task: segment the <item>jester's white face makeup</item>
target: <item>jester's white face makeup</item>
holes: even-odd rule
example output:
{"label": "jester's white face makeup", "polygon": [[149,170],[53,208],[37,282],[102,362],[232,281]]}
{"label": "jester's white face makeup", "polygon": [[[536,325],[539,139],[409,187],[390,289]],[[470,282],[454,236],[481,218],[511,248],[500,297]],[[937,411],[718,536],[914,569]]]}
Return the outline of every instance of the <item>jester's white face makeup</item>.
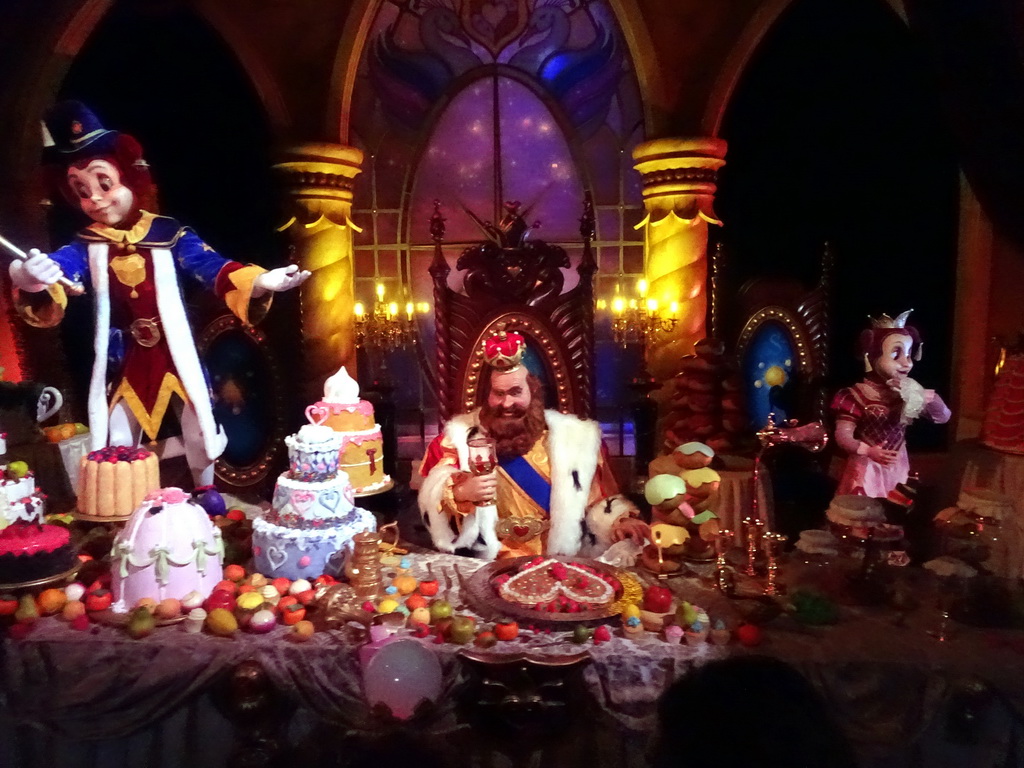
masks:
{"label": "jester's white face makeup", "polygon": [[131,190],[121,183],[121,172],[115,165],[106,160],[97,159],[92,161],[84,168],[70,167],[67,172],[67,180],[71,189],[78,197],[80,206],[83,212],[95,221],[112,227],[125,220],[134,209],[134,196]]}
{"label": "jester's white face makeup", "polygon": [[876,372],[882,379],[887,381],[893,379],[900,380],[906,377],[913,367],[913,361],[911,357],[912,338],[907,334],[895,333],[885,337],[882,343],[882,355],[875,360],[874,367]]}

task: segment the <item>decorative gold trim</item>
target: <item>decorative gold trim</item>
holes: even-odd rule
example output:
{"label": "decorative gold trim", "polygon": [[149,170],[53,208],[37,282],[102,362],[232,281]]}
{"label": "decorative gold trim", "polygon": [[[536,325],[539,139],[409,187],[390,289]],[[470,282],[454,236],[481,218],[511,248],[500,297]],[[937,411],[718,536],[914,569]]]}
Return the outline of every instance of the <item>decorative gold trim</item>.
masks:
{"label": "decorative gold trim", "polygon": [[758,311],[748,319],[739,336],[737,343],[737,348],[741,361],[745,355],[751,339],[756,331],[766,322],[773,321],[781,323],[792,335],[796,347],[796,351],[802,373],[814,375],[816,361],[813,357],[811,344],[802,322],[796,313],[782,307],[774,306],[768,306]]}
{"label": "decorative gold trim", "polygon": [[[215,473],[218,478],[238,487],[246,487],[254,485],[266,478],[276,458],[281,451],[285,434],[284,412],[281,393],[282,384],[280,371],[273,357],[267,355],[265,359],[269,370],[273,407],[273,423],[268,432],[268,440],[265,448],[257,460],[248,465],[237,467],[229,464],[222,458],[218,458],[215,463]],[[221,335],[232,330],[240,330],[259,347],[265,347],[266,337],[259,329],[243,324],[235,315],[225,314],[212,321],[204,330],[196,341],[201,360],[207,354],[212,343]]]}
{"label": "decorative gold trim", "polygon": [[224,300],[227,306],[242,322],[247,325],[260,320],[264,317],[269,309],[273,294],[269,292],[257,299],[256,318],[251,321],[249,316],[251,307],[253,286],[255,279],[268,271],[263,268],[255,265],[248,265],[232,272],[228,275],[228,279],[235,288],[225,293]]}
{"label": "decorative gold trim", "polygon": [[178,394],[184,402],[188,403],[189,399],[179,378],[170,372],[166,372],[162,380],[152,412],[147,412],[139,396],[127,379],[123,379],[111,398],[108,413],[113,411],[114,407],[119,400],[123,399],[150,440],[156,440],[172,394]]}
{"label": "decorative gold trim", "polygon": [[156,217],[153,213],[142,211],[139,221],[129,230],[120,230],[95,222],[85,229],[90,232],[105,240],[116,243],[136,244],[143,240],[149,232]]}

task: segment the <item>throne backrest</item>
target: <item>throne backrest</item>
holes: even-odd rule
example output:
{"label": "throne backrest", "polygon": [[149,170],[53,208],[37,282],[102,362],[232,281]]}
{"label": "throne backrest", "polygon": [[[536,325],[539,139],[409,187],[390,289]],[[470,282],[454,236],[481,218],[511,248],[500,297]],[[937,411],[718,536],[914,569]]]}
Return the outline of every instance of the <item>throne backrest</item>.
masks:
{"label": "throne backrest", "polygon": [[593,414],[594,326],[593,278],[596,266],[591,247],[594,229],[592,204],[588,195],[581,220],[583,254],[578,268],[579,284],[564,292],[565,270],[572,266],[564,248],[532,238],[515,204],[506,205],[507,214],[497,226],[481,223],[489,239],[465,249],[457,261],[456,269],[464,272],[463,291],[454,291],[449,284],[450,266],[443,254],[444,220],[437,205],[431,226],[436,252],[430,268],[434,289],[439,415],[442,420],[475,407],[479,401],[481,374],[488,370],[483,354],[484,341],[502,326],[523,335],[536,363],[530,368],[545,381],[549,407],[586,418]]}

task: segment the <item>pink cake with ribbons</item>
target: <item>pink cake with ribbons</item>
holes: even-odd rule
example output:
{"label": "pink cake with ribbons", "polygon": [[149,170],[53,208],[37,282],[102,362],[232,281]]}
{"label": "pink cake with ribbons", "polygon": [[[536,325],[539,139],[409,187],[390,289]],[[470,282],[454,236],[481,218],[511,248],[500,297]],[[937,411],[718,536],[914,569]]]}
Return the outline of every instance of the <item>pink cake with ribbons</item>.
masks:
{"label": "pink cake with ribbons", "polygon": [[113,611],[123,613],[129,611],[143,598],[152,598],[158,601],[169,598],[181,599],[195,590],[207,598],[222,578],[224,549],[220,531],[211,521],[205,510],[181,489],[170,487],[151,492],[143,499],[114,541],[111,553],[111,588],[114,598]]}
{"label": "pink cake with ribbons", "polygon": [[382,435],[380,425],[376,423],[372,404],[360,398],[358,383],[347,374],[347,368],[343,367],[325,382],[323,400],[309,407],[319,422],[341,434],[340,466],[348,475],[356,494],[370,493],[390,486],[391,478],[384,473]]}
{"label": "pink cake with ribbons", "polygon": [[354,507],[354,490],[347,474],[339,468],[339,459],[344,436],[323,424],[329,414],[314,404],[305,410],[309,423],[285,440],[289,453],[289,469],[278,477],[269,512],[253,522],[253,553],[257,571],[267,576],[311,579],[325,573],[336,575],[356,533],[375,529],[375,520],[369,512]]}

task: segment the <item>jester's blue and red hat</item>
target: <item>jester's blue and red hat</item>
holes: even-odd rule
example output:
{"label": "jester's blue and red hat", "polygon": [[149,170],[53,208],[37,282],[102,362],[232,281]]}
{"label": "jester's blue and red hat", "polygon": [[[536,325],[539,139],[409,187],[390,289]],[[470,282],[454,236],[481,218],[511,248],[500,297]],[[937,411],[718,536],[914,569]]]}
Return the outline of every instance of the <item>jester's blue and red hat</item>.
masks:
{"label": "jester's blue and red hat", "polygon": [[154,189],[148,165],[143,158],[142,149],[136,139],[128,134],[105,128],[95,113],[81,101],[69,100],[57,103],[44,117],[44,162],[50,183],[74,207],[78,206],[77,198],[66,183],[65,175],[68,167],[79,166],[97,158],[105,159],[118,167],[122,175],[122,183],[131,189],[140,205],[150,211],[155,211]]}

